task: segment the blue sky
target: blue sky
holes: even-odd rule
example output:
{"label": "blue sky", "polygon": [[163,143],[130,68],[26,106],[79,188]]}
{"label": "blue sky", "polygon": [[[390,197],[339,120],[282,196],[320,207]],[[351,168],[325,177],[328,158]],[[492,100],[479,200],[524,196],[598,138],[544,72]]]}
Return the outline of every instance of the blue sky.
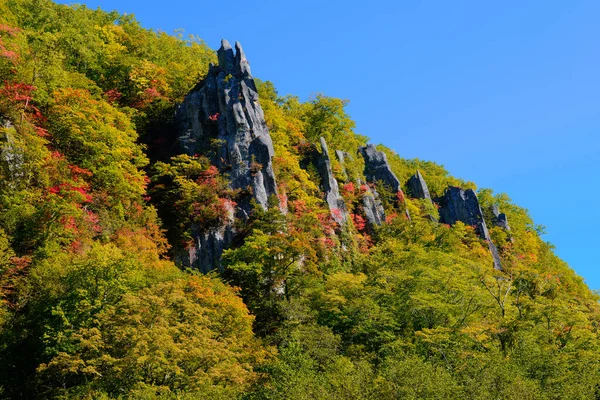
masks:
{"label": "blue sky", "polygon": [[348,111],[357,124],[357,131],[396,150],[403,157],[431,160],[443,165],[454,175],[507,194],[518,204],[528,209],[536,223],[547,226],[546,240],[556,245],[556,252],[580,274],[593,289],[600,289],[597,249],[599,245],[600,197],[600,48],[597,43],[600,36],[600,2],[596,1],[425,1],[243,1],[213,2],[193,0],[165,1],[119,0],[82,0],[89,7],[133,13],[144,27],[171,32],[179,28],[201,37],[216,50],[222,38],[241,41],[255,76],[272,81],[281,94],[294,94],[304,98],[318,92],[350,100]]}

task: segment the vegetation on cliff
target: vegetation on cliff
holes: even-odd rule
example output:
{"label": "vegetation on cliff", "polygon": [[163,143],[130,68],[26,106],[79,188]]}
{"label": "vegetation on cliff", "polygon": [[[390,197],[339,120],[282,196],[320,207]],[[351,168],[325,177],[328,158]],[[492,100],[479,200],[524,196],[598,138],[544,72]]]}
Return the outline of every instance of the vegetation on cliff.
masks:
{"label": "vegetation on cliff", "polygon": [[[422,398],[591,399],[600,397],[599,299],[541,237],[543,229],[505,195],[479,188],[478,197],[504,269],[495,271],[488,247],[472,226],[439,224],[437,207],[426,199],[401,198],[384,185],[376,185],[387,219],[380,227],[367,224],[362,197],[372,195],[373,184],[364,182],[364,162],[356,151],[369,140],[355,132],[343,100],[319,95],[305,102],[294,96],[280,96],[269,81],[257,81],[260,102],[274,146],[273,166],[279,196],[270,198],[268,209],[256,206],[249,220],[234,220],[236,239],[223,255],[223,269],[204,275],[177,267],[172,250],[190,245],[196,227],[210,228],[225,223],[241,193],[228,187],[228,176],[211,165],[213,143],[207,143],[207,154],[175,154],[174,109],[217,61],[215,53],[196,37],[183,38],[141,28],[132,16],[55,4],[48,0],[7,0],[0,3],[0,397],[11,398],[410,399]],[[433,162],[403,159],[390,149],[379,146],[402,185],[419,169],[433,198],[440,198],[448,186],[477,189],[474,183],[462,182]],[[350,217],[343,227],[335,223],[321,192],[319,171],[312,158],[321,136],[331,149],[348,153],[352,157],[343,161],[331,156],[331,166]],[[497,205],[510,221],[510,231],[494,224],[490,206]]]}

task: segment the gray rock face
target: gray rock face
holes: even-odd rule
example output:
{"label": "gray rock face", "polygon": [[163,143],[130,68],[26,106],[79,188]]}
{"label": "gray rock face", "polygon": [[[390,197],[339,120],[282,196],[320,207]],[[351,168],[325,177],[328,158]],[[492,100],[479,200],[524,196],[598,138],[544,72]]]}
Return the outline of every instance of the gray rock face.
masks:
{"label": "gray rock face", "polygon": [[23,180],[25,176],[24,167],[24,157],[22,153],[19,149],[11,132],[13,125],[11,122],[0,115],[0,160],[2,163],[9,176],[9,180],[7,183],[9,187],[15,187],[19,182]]}
{"label": "gray rock face", "polygon": [[234,234],[231,224],[209,230],[206,232],[199,232],[194,235],[194,241],[192,245],[186,249],[181,249],[176,252],[175,261],[178,265],[198,270],[205,273],[215,269],[221,269],[221,258],[223,251],[232,243]]}
{"label": "gray rock face", "polygon": [[344,163],[347,160],[353,161],[353,159],[352,155],[348,153],[341,150],[335,150],[336,157],[337,157],[340,162],[340,163]]}
{"label": "gray rock face", "polygon": [[[380,181],[391,188],[392,190],[398,194],[399,203],[404,203],[404,194],[401,188],[400,182],[392,170],[389,164],[385,153],[377,150],[374,144],[369,144],[366,146],[359,148],[359,151],[363,157],[365,162],[365,176],[368,182],[376,183],[376,181]],[[405,208],[404,213],[407,219],[411,219],[410,214],[407,208]]]}
{"label": "gray rock face", "polygon": [[370,144],[359,149],[359,150],[365,161],[365,176],[368,182],[382,181],[386,185],[390,186],[393,191],[402,192],[400,182],[396,176],[392,171],[386,156],[383,152],[376,150],[375,145]]}
{"label": "gray rock face", "polygon": [[274,154],[273,144],[266,124],[249,64],[239,43],[235,43],[235,52],[227,41],[223,40],[218,51],[218,66],[211,65],[207,75],[198,85],[187,94],[184,100],[178,107],[175,114],[175,123],[177,131],[177,152],[193,155],[200,154],[209,156],[212,163],[219,168],[221,172],[228,175],[231,189],[240,189],[247,194],[238,201],[237,209],[231,211],[230,222],[218,228],[206,230],[199,227],[193,237],[195,243],[187,250],[176,250],[176,259],[180,264],[206,272],[221,267],[221,257],[223,250],[231,245],[234,236],[233,227],[233,214],[247,220],[251,211],[251,200],[253,199],[266,210],[269,197],[278,193],[272,161]]}
{"label": "gray rock face", "polygon": [[344,200],[340,194],[338,183],[333,174],[328,148],[324,138],[320,137],[321,152],[318,158],[318,167],[322,182],[323,189],[325,194],[325,200],[327,201],[332,217],[338,224],[342,225],[348,220],[348,212]]}
{"label": "gray rock face", "polygon": [[208,229],[198,226],[192,227],[192,236],[193,240],[192,244],[185,248],[175,248],[174,258],[177,265],[187,268],[195,269],[205,273],[215,269],[222,270],[221,258],[223,251],[230,246],[233,241],[235,234],[233,227],[235,211],[233,207],[227,207],[227,219],[225,223],[220,226]]}
{"label": "gray rock face", "polygon": [[266,210],[269,196],[277,194],[276,180],[273,170],[272,160],[274,153],[272,142],[259,101],[256,87],[246,58],[240,44],[236,42],[236,54],[227,41],[223,40],[218,53],[219,66],[210,66],[208,74],[186,97],[176,111],[175,120],[178,130],[178,143],[181,151],[191,155],[198,153],[211,154],[213,163],[224,173],[228,173],[232,189],[248,189],[252,194],[244,201],[240,201],[238,210],[242,217],[247,217],[251,210],[249,198],[253,198]]}
{"label": "gray rock face", "polygon": [[445,193],[441,200],[440,217],[440,222],[452,225],[459,221],[467,225],[474,226],[479,236],[484,239],[489,239],[489,234],[478,199],[475,193],[472,189],[464,190],[458,187],[449,187]]}
{"label": "gray rock face", "polygon": [[456,187],[449,187],[445,193],[441,200],[440,217],[440,222],[452,225],[459,221],[467,225],[474,226],[479,236],[483,239],[487,241],[494,261],[494,268],[500,270],[502,269],[500,258],[496,246],[492,243],[476,193],[471,189],[466,190]]}
{"label": "gray rock face", "polygon": [[508,223],[507,217],[504,213],[500,213],[500,211],[497,205],[493,205],[491,210],[493,215],[494,215],[494,224],[506,230],[506,231],[510,231],[510,227]]}
{"label": "gray rock face", "polygon": [[358,181],[359,187],[366,187],[365,193],[363,195],[362,199],[363,207],[363,211],[368,222],[371,227],[379,226],[386,220],[385,211],[382,204],[378,194],[376,190],[361,182]]}
{"label": "gray rock face", "polygon": [[414,198],[431,200],[431,196],[426,183],[419,171],[417,170],[416,174],[411,177],[407,182],[407,189],[408,195]]}
{"label": "gray rock face", "polygon": [[494,243],[490,240],[488,240],[488,246],[491,253],[492,254],[493,264],[494,269],[499,270],[503,270],[499,253],[497,248]]}

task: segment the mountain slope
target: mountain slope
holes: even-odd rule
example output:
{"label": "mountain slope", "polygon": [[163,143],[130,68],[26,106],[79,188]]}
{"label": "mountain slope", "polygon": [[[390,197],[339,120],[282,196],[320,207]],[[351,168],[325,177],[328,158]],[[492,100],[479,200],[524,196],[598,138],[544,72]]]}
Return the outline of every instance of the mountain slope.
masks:
{"label": "mountain slope", "polygon": [[599,397],[598,298],[541,237],[542,229],[507,196],[452,177],[443,167],[427,160],[406,160],[387,147],[369,145],[344,110],[347,101],[320,95],[304,102],[293,96],[280,97],[271,82],[254,79],[241,46],[224,43],[216,54],[195,36],[188,40],[142,29],[132,16],[58,5],[46,0],[10,0],[0,3],[0,299],[0,396],[7,398],[175,398],[321,399],[470,398],[537,399],[594,398]]}

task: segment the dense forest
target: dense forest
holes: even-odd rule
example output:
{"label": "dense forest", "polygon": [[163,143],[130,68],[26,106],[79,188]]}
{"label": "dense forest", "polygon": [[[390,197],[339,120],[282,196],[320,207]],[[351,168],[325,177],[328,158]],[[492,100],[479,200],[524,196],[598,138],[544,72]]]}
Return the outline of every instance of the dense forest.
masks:
{"label": "dense forest", "polygon": [[[544,228],[534,224],[526,210],[512,203],[509,197],[453,177],[437,163],[403,158],[385,146],[367,146],[369,138],[355,133],[355,125],[344,109],[348,101],[319,94],[305,101],[293,96],[280,96],[271,82],[252,78],[240,46],[235,55],[225,42],[218,55],[199,38],[143,29],[133,16],[76,6],[58,5],[49,0],[0,0],[0,398],[271,399],[600,399],[599,299],[542,238]],[[215,136],[185,149],[181,131],[184,106],[200,103],[225,86],[246,104],[235,121],[252,121],[251,161],[226,166],[221,155],[234,144],[218,139],[230,126],[223,110],[201,110],[197,128]],[[482,215],[478,225],[450,219],[446,202],[456,198],[475,202]],[[219,239],[224,246],[213,250],[209,258],[189,256]],[[238,181],[271,186],[264,194]],[[426,182],[428,194],[416,193],[414,183]],[[381,162],[370,172],[369,156]]]}

